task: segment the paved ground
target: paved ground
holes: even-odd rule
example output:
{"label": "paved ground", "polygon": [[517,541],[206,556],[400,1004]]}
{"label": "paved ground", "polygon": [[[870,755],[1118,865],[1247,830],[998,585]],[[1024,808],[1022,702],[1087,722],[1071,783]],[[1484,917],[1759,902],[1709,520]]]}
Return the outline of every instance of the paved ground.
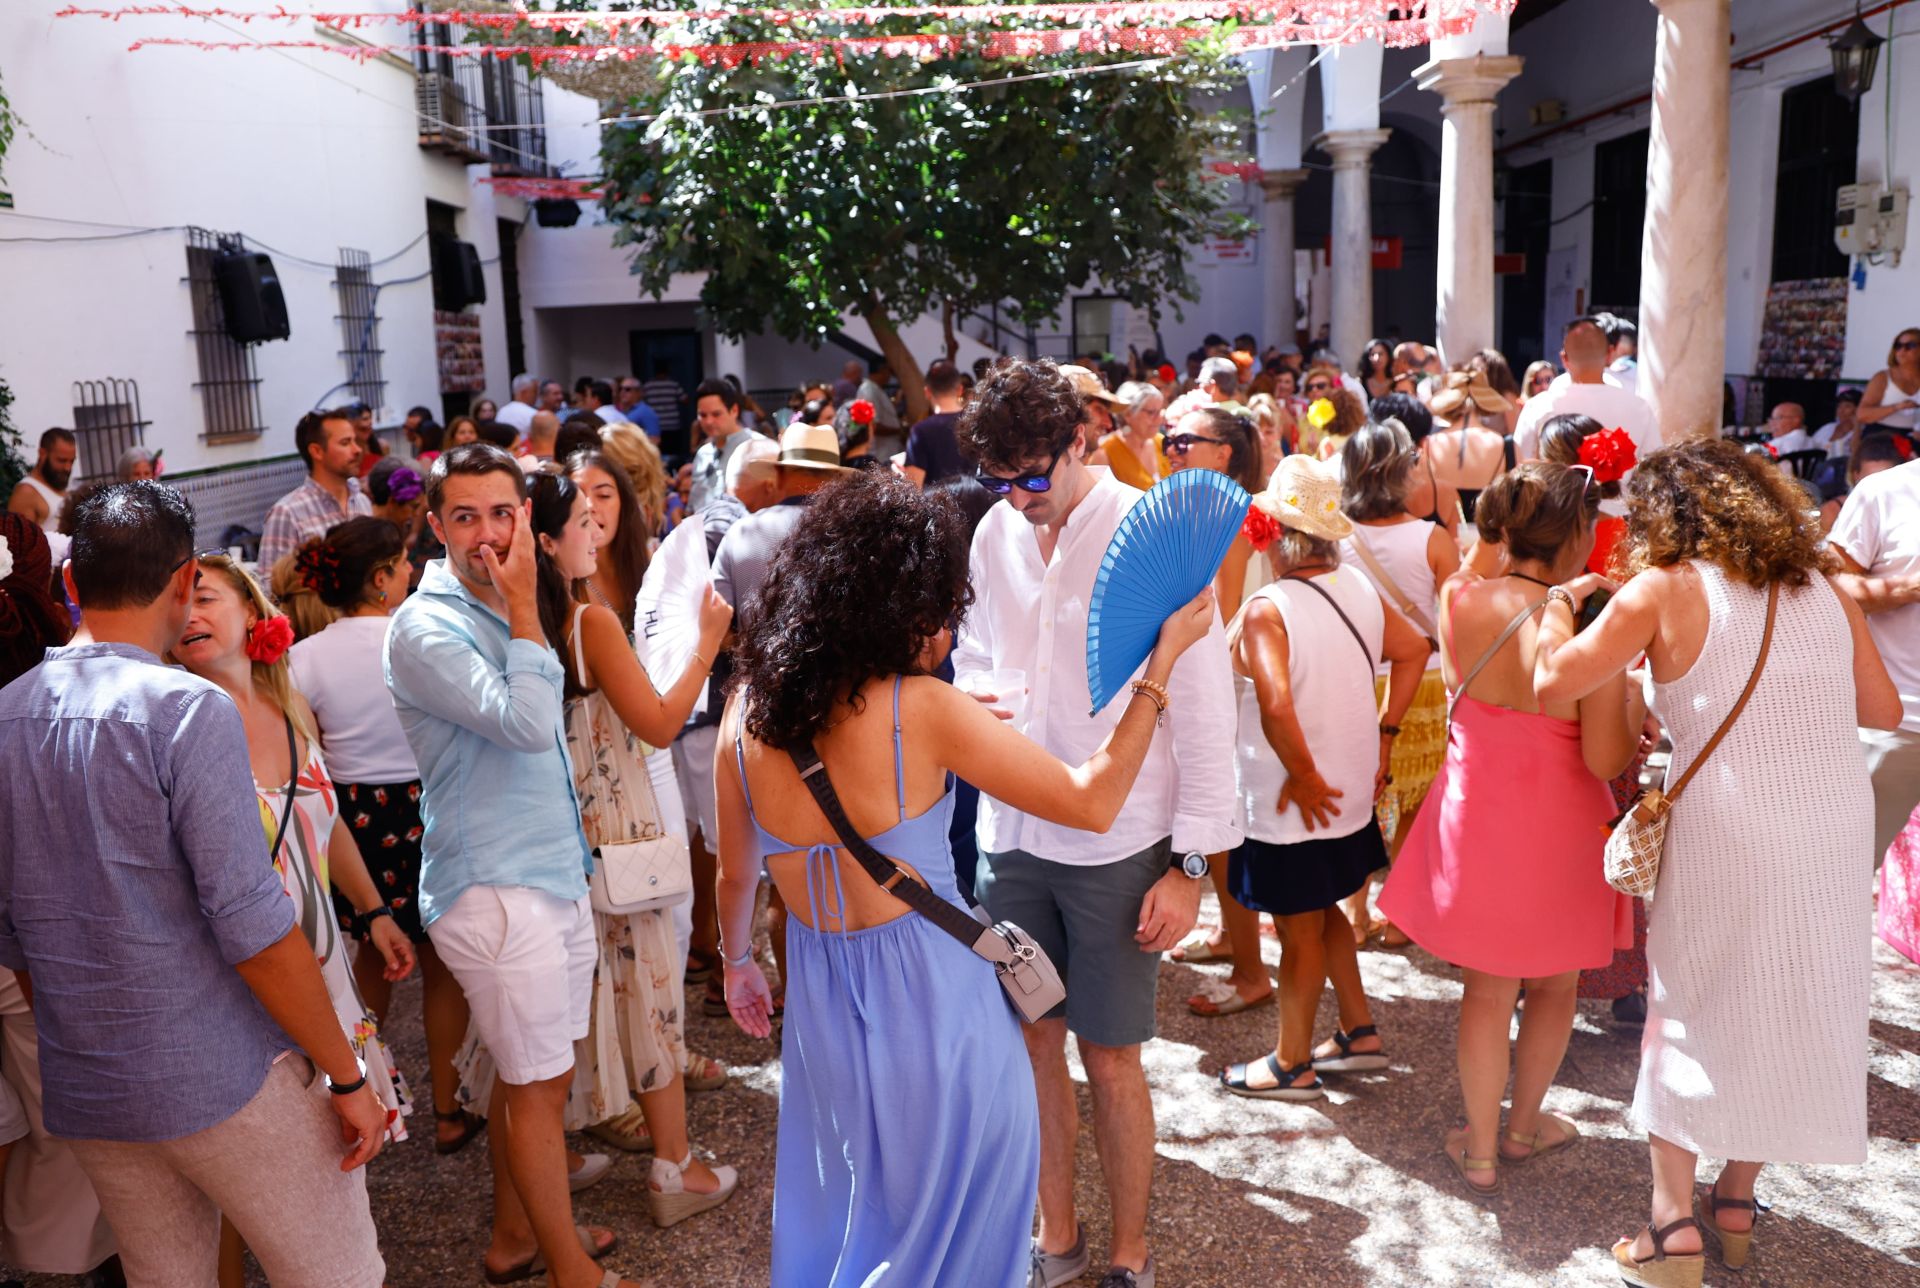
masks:
{"label": "paved ground", "polygon": [[[1438,1149],[1442,1133],[1459,1120],[1453,1051],[1458,974],[1417,950],[1367,951],[1362,964],[1394,1062],[1389,1072],[1344,1080],[1330,1101],[1304,1107],[1245,1101],[1220,1093],[1213,1078],[1225,1064],[1257,1055],[1272,1039],[1273,1009],[1212,1021],[1189,1016],[1181,1002],[1207,968],[1165,967],[1161,988],[1162,1036],[1146,1052],[1160,1126],[1152,1231],[1161,1288],[1310,1284],[1320,1287],[1616,1284],[1605,1248],[1645,1217],[1646,1151],[1622,1121],[1637,1063],[1637,1032],[1615,1032],[1602,1004],[1586,1005],[1549,1107],[1578,1120],[1588,1139],[1573,1153],[1508,1173],[1505,1194],[1484,1206],[1464,1199]],[[1708,1283],[1756,1288],[1920,1284],[1920,968],[1877,948],[1869,1105],[1873,1137],[1870,1163],[1859,1169],[1777,1169],[1763,1177],[1761,1195],[1775,1205],[1744,1275],[1709,1270]],[[646,1160],[624,1156],[610,1178],[578,1202],[578,1216],[619,1230],[625,1246],[607,1263],[673,1288],[766,1284],[777,1066],[773,1051],[717,1020],[694,1019],[692,1045],[729,1062],[736,1076],[731,1086],[693,1100],[694,1140],[743,1170],[742,1192],[727,1206],[661,1234],[650,1227],[641,1202]],[[369,1178],[392,1288],[479,1284],[489,1184],[482,1145],[446,1160],[432,1154],[430,1126],[377,1161]],[[406,1069],[423,1067],[416,986],[404,988],[392,1028]],[[1099,1262],[1105,1210],[1089,1135],[1082,1138],[1081,1193]]]}

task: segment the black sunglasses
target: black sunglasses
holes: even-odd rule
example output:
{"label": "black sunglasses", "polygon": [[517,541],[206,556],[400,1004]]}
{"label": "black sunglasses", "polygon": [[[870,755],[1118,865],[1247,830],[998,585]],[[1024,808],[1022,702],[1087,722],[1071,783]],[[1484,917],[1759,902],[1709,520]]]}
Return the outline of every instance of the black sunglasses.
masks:
{"label": "black sunglasses", "polygon": [[1051,476],[1066,448],[1055,449],[1044,470],[1024,474],[1008,479],[982,472],[976,472],[976,480],[990,492],[1000,496],[1007,496],[1015,486],[1031,493],[1044,493],[1051,489]]}
{"label": "black sunglasses", "polygon": [[1894,347],[1897,350],[1909,350],[1920,348],[1920,341],[1912,340],[1899,340]]}
{"label": "black sunglasses", "polygon": [[1216,445],[1226,445],[1225,440],[1189,433],[1178,433],[1164,438],[1164,450],[1169,453],[1185,455],[1196,443],[1204,443]]}

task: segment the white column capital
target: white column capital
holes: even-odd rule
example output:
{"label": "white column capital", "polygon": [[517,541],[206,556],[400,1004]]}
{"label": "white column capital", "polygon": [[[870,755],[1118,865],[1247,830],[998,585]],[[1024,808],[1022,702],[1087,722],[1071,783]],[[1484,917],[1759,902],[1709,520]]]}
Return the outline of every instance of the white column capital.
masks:
{"label": "white column capital", "polygon": [[1502,88],[1520,73],[1525,59],[1516,55],[1482,55],[1430,61],[1415,70],[1413,74],[1419,89],[1440,94],[1444,102],[1443,110],[1464,103],[1492,103]]}
{"label": "white column capital", "polygon": [[1307,180],[1310,172],[1305,169],[1280,169],[1263,171],[1258,180],[1266,201],[1290,199]]}
{"label": "white column capital", "polygon": [[1311,147],[1324,151],[1333,159],[1334,169],[1355,169],[1367,166],[1373,153],[1389,139],[1392,130],[1381,128],[1373,129],[1331,130],[1323,132],[1312,141]]}

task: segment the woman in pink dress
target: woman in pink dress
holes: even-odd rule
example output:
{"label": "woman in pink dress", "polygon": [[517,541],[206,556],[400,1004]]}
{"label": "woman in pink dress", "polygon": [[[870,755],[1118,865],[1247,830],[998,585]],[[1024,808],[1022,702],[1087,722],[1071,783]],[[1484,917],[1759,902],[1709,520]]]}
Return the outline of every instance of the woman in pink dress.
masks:
{"label": "woman in pink dress", "polygon": [[[1568,1148],[1580,1137],[1572,1121],[1540,1111],[1570,1038],[1579,970],[1608,964],[1615,947],[1631,944],[1630,906],[1602,878],[1604,827],[1615,811],[1606,782],[1624,768],[1635,749],[1645,710],[1620,673],[1578,703],[1540,703],[1532,685],[1539,617],[1549,587],[1576,580],[1592,550],[1599,498],[1591,470],[1535,461],[1503,475],[1482,493],[1475,518],[1483,541],[1505,547],[1510,572],[1497,578],[1458,574],[1443,587],[1439,623],[1450,690],[1455,694],[1444,762],[1378,900],[1381,911],[1423,948],[1463,968],[1464,982],[1458,1052],[1467,1127],[1448,1134],[1444,1150],[1470,1192],[1481,1197],[1499,1190],[1499,1166]],[[1510,1073],[1509,1025],[1522,983],[1528,996],[1517,1039],[1512,1106],[1504,1139],[1499,1138],[1501,1100]]]}

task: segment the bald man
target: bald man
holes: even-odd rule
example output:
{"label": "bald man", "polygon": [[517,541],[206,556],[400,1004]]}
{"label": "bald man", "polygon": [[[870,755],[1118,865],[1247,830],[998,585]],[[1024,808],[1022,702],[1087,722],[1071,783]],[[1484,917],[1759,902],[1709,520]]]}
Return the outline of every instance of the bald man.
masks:
{"label": "bald man", "polygon": [[1805,427],[1805,411],[1799,403],[1783,402],[1772,407],[1768,422],[1770,445],[1778,456],[1784,456],[1792,452],[1807,450],[1815,445]]}
{"label": "bald man", "polygon": [[[1634,443],[1640,460],[1662,445],[1650,404],[1636,394],[1606,380],[1610,349],[1605,332],[1590,319],[1580,319],[1571,324],[1564,335],[1560,359],[1565,371],[1565,384],[1558,382],[1525,403],[1513,432],[1518,460],[1538,459],[1540,427],[1547,418],[1559,414],[1579,413],[1591,416],[1606,428],[1622,427]],[[1620,502],[1606,502],[1602,508],[1610,513],[1625,513]]]}

